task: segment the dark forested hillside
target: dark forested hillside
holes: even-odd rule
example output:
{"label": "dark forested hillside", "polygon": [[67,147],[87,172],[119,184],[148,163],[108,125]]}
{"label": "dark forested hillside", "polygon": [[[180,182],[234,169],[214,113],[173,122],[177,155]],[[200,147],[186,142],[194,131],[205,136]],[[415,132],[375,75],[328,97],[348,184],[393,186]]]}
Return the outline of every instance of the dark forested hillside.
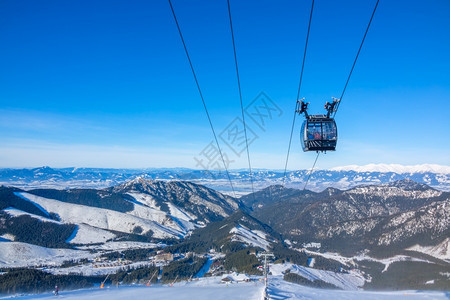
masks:
{"label": "dark forested hillside", "polygon": [[24,211],[37,215],[45,217],[47,215],[43,212],[36,206],[34,204],[19,197],[14,194],[16,192],[21,192],[22,190],[16,188],[10,187],[0,186],[0,210],[11,207]]}
{"label": "dark forested hillside", "polygon": [[449,233],[449,211],[450,193],[441,192],[409,180],[378,186],[362,186],[346,191],[331,189],[326,190],[320,193],[293,193],[269,204],[266,198],[262,200],[262,204],[254,203],[254,211],[252,215],[279,231],[283,236],[299,243],[321,242],[323,247],[335,251],[347,251],[354,254],[358,251],[368,248],[376,249],[394,247],[407,247],[418,243],[427,245],[440,243]]}
{"label": "dark forested hillside", "polygon": [[115,210],[121,212],[131,211],[134,207],[132,203],[126,200],[129,196],[118,193],[109,192],[104,190],[88,189],[57,190],[55,189],[37,189],[28,192],[30,193],[39,196],[64,202],[102,208]]}
{"label": "dark forested hillside", "polygon": [[0,211],[0,235],[7,234],[13,235],[15,241],[20,242],[28,243],[44,247],[53,248],[72,248],[66,241],[73,233],[76,228],[76,226],[72,224],[60,224],[52,222],[44,222],[26,215],[14,217],[9,216],[7,213]]}

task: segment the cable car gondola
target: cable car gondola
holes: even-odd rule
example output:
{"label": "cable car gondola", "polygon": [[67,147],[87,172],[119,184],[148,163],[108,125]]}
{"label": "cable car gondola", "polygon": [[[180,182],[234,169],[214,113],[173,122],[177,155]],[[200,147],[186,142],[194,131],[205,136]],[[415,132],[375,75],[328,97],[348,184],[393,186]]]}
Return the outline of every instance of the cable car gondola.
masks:
{"label": "cable car gondola", "polygon": [[300,135],[302,147],[304,152],[311,151],[322,152],[331,151],[335,151],[337,140],[337,127],[333,117],[330,116],[335,110],[335,106],[339,101],[339,99],[334,99],[333,103],[326,102],[325,107],[327,111],[327,115],[309,115],[307,111],[309,103],[306,103],[301,100],[297,101],[300,109],[296,109],[299,114],[304,113],[306,119],[302,125]]}

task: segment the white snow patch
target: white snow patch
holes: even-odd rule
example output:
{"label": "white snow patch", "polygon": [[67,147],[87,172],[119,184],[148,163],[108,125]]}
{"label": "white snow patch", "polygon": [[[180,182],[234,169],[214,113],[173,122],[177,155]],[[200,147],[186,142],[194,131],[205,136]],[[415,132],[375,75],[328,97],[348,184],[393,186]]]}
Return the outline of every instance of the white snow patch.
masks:
{"label": "white snow patch", "polygon": [[[103,243],[107,241],[116,237],[116,235],[106,230],[104,230],[84,224],[79,224],[75,230],[75,236],[66,241],[73,244],[84,244]],[[47,218],[22,211],[18,209],[12,208],[8,208],[3,210],[10,215],[16,217],[26,215],[39,220],[43,222],[50,222],[58,224],[64,224],[64,223]]]}
{"label": "white snow patch", "polygon": [[385,266],[382,272],[388,271],[389,266],[393,263],[403,261],[413,261],[431,263],[430,261],[408,256],[402,255],[397,255],[392,257],[381,259],[374,258],[367,255],[366,252],[361,253],[355,256],[350,257],[346,257],[341,255],[337,253],[328,252],[322,253],[308,250],[304,249],[296,249],[296,250],[305,252],[307,254],[321,256],[325,258],[337,261],[344,265],[349,266],[355,266],[355,261],[365,261],[363,260],[379,262]]}
{"label": "white snow patch", "polygon": [[270,299],[279,299],[306,300],[340,299],[351,300],[383,300],[414,299],[431,299],[442,300],[447,299],[446,292],[426,291],[392,291],[380,292],[360,291],[338,290],[319,289],[307,287],[285,281],[279,276],[277,277],[271,277],[269,281],[268,292]]}
{"label": "white snow patch", "polygon": [[232,239],[232,241],[240,241],[246,244],[247,244],[265,249],[267,252],[270,247],[270,243],[267,239],[266,234],[261,231],[257,230],[253,230],[253,231],[244,226],[240,225],[238,225],[230,230],[230,233],[233,234]]}
{"label": "white snow patch", "polygon": [[[173,286],[167,285],[152,285],[148,287],[144,285],[126,286],[122,286],[118,288],[110,286],[103,289],[87,289],[75,291],[64,291],[62,287],[59,295],[65,299],[108,300],[139,299],[162,299],[185,300],[208,300],[212,299],[217,300],[261,300],[263,295],[264,286],[262,282],[241,282],[234,284],[224,284],[220,282],[221,277],[208,277],[188,282],[184,281],[175,283]],[[55,296],[51,293],[38,295],[39,299],[55,299]],[[37,295],[30,295],[14,298],[17,299],[35,299]]]}
{"label": "white snow patch", "polygon": [[134,198],[136,201],[142,204],[155,209],[159,210],[161,208],[156,205],[156,201],[153,197],[149,195],[144,193],[134,192],[128,192],[127,194]]}
{"label": "white snow patch", "polygon": [[362,274],[358,270],[352,271],[352,270],[347,273],[337,273],[330,271],[321,270],[310,268],[288,263],[282,264],[271,264],[269,267],[270,272],[272,272],[272,275],[283,275],[288,269],[292,273],[297,274],[311,281],[318,280],[318,279],[327,282],[345,290],[358,290],[365,284],[366,280]]}
{"label": "white snow patch", "polygon": [[178,207],[172,203],[168,202],[167,205],[169,206],[170,212],[171,215],[181,220],[190,221],[195,220],[197,217],[188,213],[182,209]]}
{"label": "white snow patch", "polygon": [[11,234],[5,233],[7,234],[0,235],[0,242],[5,241],[9,241],[7,242],[13,241],[15,240],[15,236]]}
{"label": "white snow patch", "polygon": [[55,220],[37,215],[26,212],[15,208],[10,207],[3,210],[3,211],[7,213],[11,216],[14,217],[18,217],[23,215],[27,215],[31,217],[39,220],[45,222],[50,222],[59,224],[63,224],[64,223]]}
{"label": "white snow patch", "polygon": [[98,245],[91,245],[81,246],[77,247],[80,249],[87,250],[99,250],[118,251],[132,249],[142,249],[162,247],[166,245],[164,244],[146,243],[142,242],[124,241],[113,241]]}
{"label": "white snow patch", "polygon": [[162,225],[156,222],[131,215],[111,210],[63,202],[34,195],[25,192],[15,193],[15,194],[24,199],[36,203],[47,211],[58,214],[62,222],[67,223],[81,224],[84,223],[94,227],[108,230],[112,230],[129,233],[132,233],[134,229],[138,226],[142,228],[144,233],[153,230],[155,238],[179,237],[180,232]]}
{"label": "white snow patch", "polygon": [[86,251],[66,249],[59,249],[47,248],[20,242],[0,242],[0,267],[20,267],[44,265],[50,265],[57,266],[68,260],[75,260],[85,258],[93,258],[94,255]]}
{"label": "white snow patch", "polygon": [[74,238],[69,241],[72,244],[89,244],[104,243],[109,240],[114,239],[116,235],[106,230],[101,229],[84,224],[77,225],[76,234]]}
{"label": "white snow patch", "polygon": [[435,246],[426,246],[414,245],[406,250],[410,250],[420,252],[437,258],[440,259],[449,261],[450,259],[450,249],[449,244],[450,238],[446,238],[443,242]]}

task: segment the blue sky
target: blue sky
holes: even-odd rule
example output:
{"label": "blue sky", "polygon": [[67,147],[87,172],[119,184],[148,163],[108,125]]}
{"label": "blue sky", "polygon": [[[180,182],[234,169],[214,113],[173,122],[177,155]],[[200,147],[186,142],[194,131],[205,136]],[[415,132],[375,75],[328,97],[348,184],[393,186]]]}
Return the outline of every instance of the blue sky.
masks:
{"label": "blue sky", "polygon": [[[0,4],[0,167],[32,167],[46,165],[54,167],[199,167],[193,157],[200,158],[213,138],[167,1],[35,1],[5,0]],[[430,163],[450,165],[450,117],[450,55],[450,2],[446,0],[420,1],[381,1],[370,30],[336,118],[339,132],[338,149],[320,157],[317,167],[322,168],[353,164],[384,163],[415,164]],[[248,105],[263,91],[282,112],[266,122],[263,130],[248,118],[248,126],[256,138],[249,147],[253,167],[282,169],[284,165],[298,84],[311,1],[231,1],[244,106]],[[172,0],[214,125],[219,135],[239,115],[240,111],[226,1]],[[321,113],[324,102],[340,95],[374,5],[375,1],[349,1],[316,0],[301,93],[310,103],[310,113]],[[310,168],[316,154],[302,152],[298,133],[302,118],[297,119],[288,169]],[[222,142],[221,146],[231,161],[229,168],[246,168],[246,154],[237,155]]]}

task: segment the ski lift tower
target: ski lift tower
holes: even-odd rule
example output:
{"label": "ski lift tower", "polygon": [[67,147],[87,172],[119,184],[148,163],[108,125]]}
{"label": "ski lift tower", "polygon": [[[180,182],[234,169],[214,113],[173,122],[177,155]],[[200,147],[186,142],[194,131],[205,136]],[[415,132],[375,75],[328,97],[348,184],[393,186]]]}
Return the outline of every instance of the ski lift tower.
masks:
{"label": "ski lift tower", "polygon": [[267,275],[269,267],[267,264],[267,256],[274,257],[276,256],[272,254],[274,253],[268,252],[263,252],[259,255],[264,256],[264,279],[265,291],[267,288]]}

